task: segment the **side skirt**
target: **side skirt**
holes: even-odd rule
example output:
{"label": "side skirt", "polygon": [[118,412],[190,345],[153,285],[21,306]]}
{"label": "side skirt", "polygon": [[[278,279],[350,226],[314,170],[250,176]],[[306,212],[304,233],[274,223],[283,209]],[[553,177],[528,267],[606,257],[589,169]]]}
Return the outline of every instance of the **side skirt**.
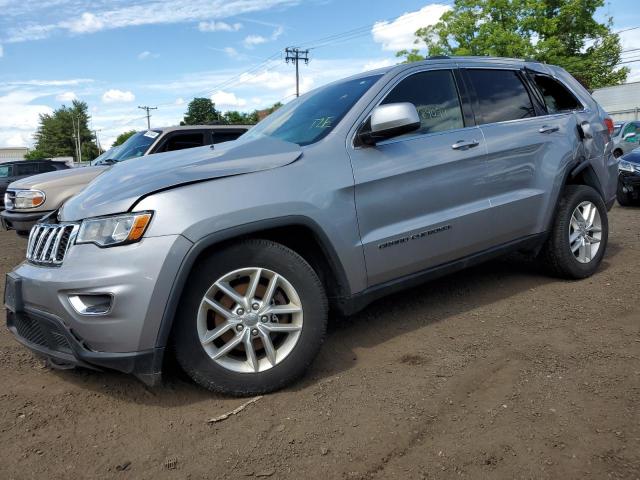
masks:
{"label": "side skirt", "polygon": [[547,238],[548,233],[544,232],[510,242],[434,267],[367,288],[367,289],[352,296],[332,299],[332,306],[342,315],[348,316],[358,312],[374,301],[390,294],[419,285],[426,282],[513,252],[522,250],[527,251],[537,251]]}

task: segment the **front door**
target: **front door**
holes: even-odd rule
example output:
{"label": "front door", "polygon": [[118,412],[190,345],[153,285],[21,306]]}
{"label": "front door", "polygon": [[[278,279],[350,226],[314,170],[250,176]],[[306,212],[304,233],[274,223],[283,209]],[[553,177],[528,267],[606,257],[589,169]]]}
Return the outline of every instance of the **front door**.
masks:
{"label": "front door", "polygon": [[439,265],[485,248],[491,235],[487,222],[488,199],[484,185],[486,170],[486,146],[480,129],[465,120],[457,83],[451,69],[441,69],[414,73],[400,80],[389,91],[382,103],[410,102],[416,106],[421,119],[421,126],[418,131],[381,142],[374,146],[356,146],[349,149],[354,173],[356,208],[370,286]]}

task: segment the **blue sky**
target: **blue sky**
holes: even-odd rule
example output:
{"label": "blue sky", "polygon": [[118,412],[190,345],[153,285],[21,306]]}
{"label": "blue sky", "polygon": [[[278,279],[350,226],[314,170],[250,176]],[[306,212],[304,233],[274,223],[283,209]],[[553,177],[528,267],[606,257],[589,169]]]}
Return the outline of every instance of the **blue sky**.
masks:
{"label": "blue sky", "polygon": [[[395,63],[394,51],[410,46],[417,27],[435,22],[452,1],[385,0],[97,0],[0,0],[0,146],[29,146],[40,115],[78,97],[89,104],[93,126],[107,147],[121,131],[146,128],[146,121],[138,105],[159,106],[152,116],[152,125],[170,125],[179,122],[189,100],[195,96],[210,96],[222,110],[251,110],[291,99],[294,91],[294,69],[282,59],[283,48],[291,45],[312,47],[310,64],[301,66],[302,90],[306,91],[333,80],[361,71]],[[613,15],[616,29],[640,26],[640,13],[635,0],[613,0],[599,12],[599,16]],[[640,48],[640,29],[621,33],[624,49]],[[319,42],[322,38],[353,30],[351,35],[338,40]],[[633,70],[630,80],[640,80],[639,62],[628,64]],[[631,51],[626,58],[640,57]]]}

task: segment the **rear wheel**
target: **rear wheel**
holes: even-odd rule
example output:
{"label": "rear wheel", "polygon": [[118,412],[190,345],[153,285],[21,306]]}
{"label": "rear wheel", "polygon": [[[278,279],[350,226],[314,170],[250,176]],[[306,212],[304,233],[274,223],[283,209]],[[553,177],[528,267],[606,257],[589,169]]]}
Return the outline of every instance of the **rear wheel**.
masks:
{"label": "rear wheel", "polygon": [[174,334],[177,360],[188,375],[205,388],[235,395],[245,395],[269,392],[283,387],[297,379],[314,359],[324,338],[327,318],[327,300],[320,280],[308,263],[295,252],[279,244],[264,240],[247,240],[209,257],[194,271],[186,288]]}
{"label": "rear wheel", "polygon": [[594,273],[598,267],[604,255],[608,239],[608,221],[606,207],[601,197],[593,188],[583,185],[570,185],[566,187],[558,207],[551,232],[540,254],[540,258],[552,273],[563,278],[576,279],[586,278]]}

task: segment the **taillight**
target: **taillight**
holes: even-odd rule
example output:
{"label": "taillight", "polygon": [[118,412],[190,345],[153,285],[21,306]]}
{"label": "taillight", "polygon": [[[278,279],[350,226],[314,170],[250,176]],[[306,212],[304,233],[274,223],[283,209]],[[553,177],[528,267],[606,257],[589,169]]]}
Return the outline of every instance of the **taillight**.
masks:
{"label": "taillight", "polygon": [[614,129],[614,123],[612,119],[608,117],[604,119],[604,124],[607,128],[609,133],[609,135],[613,135]]}

